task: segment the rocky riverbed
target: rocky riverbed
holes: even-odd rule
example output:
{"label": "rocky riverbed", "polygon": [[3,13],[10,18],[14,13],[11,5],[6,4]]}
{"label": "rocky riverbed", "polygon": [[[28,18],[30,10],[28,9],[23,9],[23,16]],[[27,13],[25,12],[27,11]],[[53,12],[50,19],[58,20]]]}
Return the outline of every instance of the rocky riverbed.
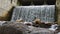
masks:
{"label": "rocky riverbed", "polygon": [[6,21],[8,22],[4,21],[2,22],[0,22],[1,23],[0,26],[0,34],[56,34],[54,31],[50,30],[47,28],[43,28],[31,26],[28,26],[19,22],[12,22]]}

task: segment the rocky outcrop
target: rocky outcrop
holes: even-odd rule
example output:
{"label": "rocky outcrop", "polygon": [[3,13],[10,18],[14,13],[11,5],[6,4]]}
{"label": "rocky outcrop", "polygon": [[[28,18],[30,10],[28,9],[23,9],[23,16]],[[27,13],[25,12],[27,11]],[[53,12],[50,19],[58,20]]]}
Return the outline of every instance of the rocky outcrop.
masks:
{"label": "rocky outcrop", "polygon": [[28,30],[29,31],[27,26],[23,24],[16,22],[7,22],[3,23],[0,27],[0,34],[27,34]]}
{"label": "rocky outcrop", "polygon": [[[17,0],[0,0],[0,21],[4,21],[5,19],[5,21],[9,20],[9,17],[11,17],[10,14],[11,10],[13,6],[16,6]],[[14,1],[15,1],[15,2],[14,3]]]}
{"label": "rocky outcrop", "polygon": [[59,26],[60,24],[60,0],[56,0],[56,11],[58,15],[57,17],[58,19],[57,18],[58,21]]}
{"label": "rocky outcrop", "polygon": [[0,26],[0,34],[56,34],[55,31],[50,30],[47,28],[48,29],[44,28],[36,27],[32,26],[28,26],[19,22],[10,22],[2,21],[4,22],[0,22],[1,23]]}

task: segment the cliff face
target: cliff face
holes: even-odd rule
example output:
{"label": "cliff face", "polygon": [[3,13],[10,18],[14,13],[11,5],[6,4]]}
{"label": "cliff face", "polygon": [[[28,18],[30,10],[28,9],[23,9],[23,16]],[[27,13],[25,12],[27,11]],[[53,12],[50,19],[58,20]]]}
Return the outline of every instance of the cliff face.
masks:
{"label": "cliff face", "polygon": [[60,0],[56,0],[56,11],[58,15],[57,14],[58,20],[57,18],[58,21],[59,26],[60,24]]}
{"label": "cliff face", "polygon": [[[7,20],[9,16],[9,10],[14,6],[16,6],[17,0],[0,0],[0,20],[6,20]],[[6,19],[6,18],[7,18],[7,19]]]}

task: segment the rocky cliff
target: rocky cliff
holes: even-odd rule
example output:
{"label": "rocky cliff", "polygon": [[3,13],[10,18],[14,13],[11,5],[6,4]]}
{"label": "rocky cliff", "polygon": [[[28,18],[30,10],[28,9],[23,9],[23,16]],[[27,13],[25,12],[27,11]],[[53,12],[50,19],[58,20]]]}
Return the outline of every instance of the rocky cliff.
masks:
{"label": "rocky cliff", "polygon": [[14,6],[16,6],[17,1],[15,0],[0,0],[0,20],[8,20],[9,16],[9,10]]}
{"label": "rocky cliff", "polygon": [[56,6],[57,18],[58,23],[60,26],[60,0],[56,0]]}

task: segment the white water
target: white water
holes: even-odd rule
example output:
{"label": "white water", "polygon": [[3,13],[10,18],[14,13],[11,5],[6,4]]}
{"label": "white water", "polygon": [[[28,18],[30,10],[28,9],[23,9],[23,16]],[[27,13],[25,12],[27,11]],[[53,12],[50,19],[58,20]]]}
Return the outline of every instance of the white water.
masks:
{"label": "white water", "polygon": [[58,30],[58,26],[59,25],[55,24],[50,27],[52,28],[49,28],[49,30],[56,31],[57,28]]}
{"label": "white water", "polygon": [[55,5],[43,5],[41,6],[18,6],[14,8],[16,9],[14,9],[11,21],[14,21],[21,18],[25,21],[30,22],[31,22],[36,18],[38,18],[42,20],[40,21],[47,22],[54,22],[55,19],[54,18],[55,9]]}

